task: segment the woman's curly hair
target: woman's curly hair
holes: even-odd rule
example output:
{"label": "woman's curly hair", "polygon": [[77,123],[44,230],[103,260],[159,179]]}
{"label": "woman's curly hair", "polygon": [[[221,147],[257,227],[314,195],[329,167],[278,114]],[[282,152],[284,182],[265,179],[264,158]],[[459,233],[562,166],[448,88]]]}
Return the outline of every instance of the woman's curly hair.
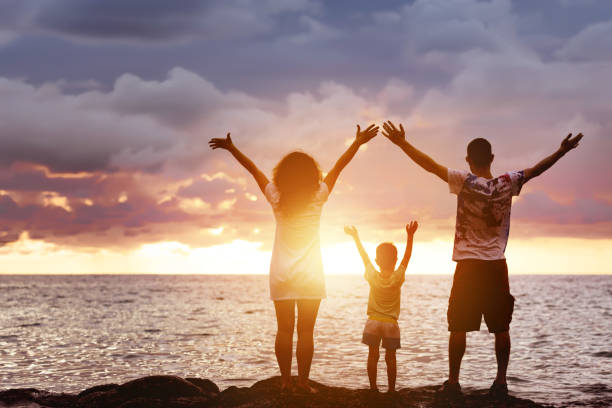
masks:
{"label": "woman's curly hair", "polygon": [[295,151],[288,154],[281,159],[274,169],[273,174],[273,181],[277,188],[280,194],[279,207],[282,213],[286,215],[293,215],[303,209],[311,202],[314,195],[318,191],[322,176],[321,171],[315,159],[311,156],[303,152]]}

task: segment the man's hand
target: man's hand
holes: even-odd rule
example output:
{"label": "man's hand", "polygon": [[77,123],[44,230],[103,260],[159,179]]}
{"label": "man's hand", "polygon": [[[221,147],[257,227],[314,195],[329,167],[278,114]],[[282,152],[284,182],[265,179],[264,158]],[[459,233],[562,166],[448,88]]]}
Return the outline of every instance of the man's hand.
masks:
{"label": "man's hand", "polygon": [[234,146],[229,133],[228,132],[226,138],[214,138],[209,141],[209,145],[213,150],[219,148],[229,150]]}
{"label": "man's hand", "polygon": [[344,232],[352,237],[357,237],[358,235],[358,233],[356,227],[351,225],[348,225],[344,227]]}
{"label": "man's hand", "polygon": [[367,143],[370,140],[376,136],[379,129],[379,127],[374,124],[371,124],[366,130],[362,131],[361,130],[359,125],[357,125],[357,128],[355,141],[360,145]]}
{"label": "man's hand", "polygon": [[571,139],[572,133],[570,133],[561,143],[560,149],[565,153],[566,153],[575,148],[578,146],[579,142],[583,137],[583,135],[584,134],[580,133]]}
{"label": "man's hand", "polygon": [[383,130],[382,134],[395,144],[398,145],[405,140],[405,132],[403,127],[401,123],[399,124],[399,128],[398,130],[391,121],[388,121],[383,124]]}
{"label": "man's hand", "polygon": [[418,222],[416,221],[411,221],[407,224],[406,225],[406,231],[409,236],[413,236],[416,231],[418,228]]}

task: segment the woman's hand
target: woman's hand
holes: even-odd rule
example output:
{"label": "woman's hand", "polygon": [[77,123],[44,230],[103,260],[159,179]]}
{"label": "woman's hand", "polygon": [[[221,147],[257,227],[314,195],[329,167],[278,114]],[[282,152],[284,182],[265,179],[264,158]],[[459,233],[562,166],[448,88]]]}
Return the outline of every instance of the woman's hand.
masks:
{"label": "woman's hand", "polygon": [[357,125],[356,137],[355,140],[359,146],[366,143],[370,140],[376,136],[379,129],[379,127],[374,124],[371,124],[368,128],[363,131],[362,132],[359,125]]}
{"label": "woman's hand", "polygon": [[410,221],[406,226],[406,231],[409,236],[413,236],[416,231],[418,228],[418,222],[416,221]]}
{"label": "woman's hand", "polygon": [[228,131],[226,138],[214,138],[209,141],[209,145],[213,150],[219,148],[229,150],[234,147],[233,143],[230,136],[230,134]]}

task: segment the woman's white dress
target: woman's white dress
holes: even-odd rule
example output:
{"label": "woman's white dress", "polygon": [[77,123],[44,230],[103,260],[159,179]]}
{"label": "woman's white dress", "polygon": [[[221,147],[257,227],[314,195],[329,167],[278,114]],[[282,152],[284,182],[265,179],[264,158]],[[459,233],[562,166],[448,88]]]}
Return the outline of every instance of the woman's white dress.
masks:
{"label": "woman's white dress", "polygon": [[272,300],[305,299],[322,299],[326,297],[325,282],[321,257],[320,240],[320,218],[323,205],[327,200],[329,193],[327,183],[321,182],[318,190],[311,201],[301,213],[288,217],[281,212],[279,208],[280,193],[272,182],[267,185],[264,192],[274,211],[276,222],[275,238],[270,267],[270,296]]}

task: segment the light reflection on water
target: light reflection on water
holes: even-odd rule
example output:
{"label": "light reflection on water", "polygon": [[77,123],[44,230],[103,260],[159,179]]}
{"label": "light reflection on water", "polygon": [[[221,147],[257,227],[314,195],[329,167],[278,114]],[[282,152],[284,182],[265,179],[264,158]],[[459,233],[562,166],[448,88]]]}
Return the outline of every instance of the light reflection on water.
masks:
{"label": "light reflection on water", "polygon": [[[124,381],[141,376],[161,373],[210,378],[222,388],[232,385],[245,386],[278,373],[273,348],[276,324],[272,302],[268,300],[267,276],[0,276],[0,302],[3,311],[0,317],[0,388],[28,387],[67,392],[76,392],[96,384]],[[612,373],[611,319],[612,315],[612,276],[511,276],[511,290],[517,300],[511,329],[513,344],[509,374],[513,394],[545,402],[586,401],[595,394],[612,391],[607,385]],[[448,276],[408,276],[403,288],[400,321],[403,348],[398,351],[398,386],[402,388],[442,383],[447,371],[446,307],[452,278]],[[328,384],[354,387],[367,387],[365,363],[367,349],[360,342],[369,288],[361,276],[329,276],[327,280],[329,298],[322,303],[315,331],[316,349],[311,378]],[[489,386],[495,374],[493,336],[488,334],[483,323],[481,332],[468,334],[468,346],[462,369],[462,387],[485,388]],[[380,382],[385,380],[382,358]]]}

